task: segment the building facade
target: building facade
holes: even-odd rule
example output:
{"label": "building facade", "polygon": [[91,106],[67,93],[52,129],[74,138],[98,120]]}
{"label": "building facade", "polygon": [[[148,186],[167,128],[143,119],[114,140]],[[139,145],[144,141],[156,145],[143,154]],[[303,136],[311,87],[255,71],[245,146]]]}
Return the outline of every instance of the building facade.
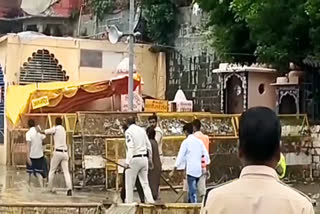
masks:
{"label": "building facade", "polygon": [[[0,76],[0,86],[4,85],[22,85],[37,82],[68,81],[98,81],[110,79],[117,76],[116,68],[123,58],[128,57],[128,51],[127,44],[121,43],[114,45],[105,40],[90,40],[70,38],[54,37],[49,37],[35,33],[25,32],[17,34],[9,34],[0,39],[0,63],[4,76],[4,80],[2,85]],[[144,82],[144,86],[143,93],[156,98],[164,98],[165,82],[165,55],[160,53],[153,53],[149,51],[150,45],[135,45],[135,63],[137,71],[141,75]],[[111,110],[112,106],[108,100],[102,99],[88,104],[82,108],[86,109],[106,111]],[[4,118],[4,146],[6,141],[6,133],[8,126]]]}

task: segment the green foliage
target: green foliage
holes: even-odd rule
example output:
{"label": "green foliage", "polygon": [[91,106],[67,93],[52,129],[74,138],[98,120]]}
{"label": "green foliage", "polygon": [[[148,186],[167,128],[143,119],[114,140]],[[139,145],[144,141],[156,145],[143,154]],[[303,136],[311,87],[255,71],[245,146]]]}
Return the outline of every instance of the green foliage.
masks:
{"label": "green foliage", "polygon": [[257,1],[243,0],[234,0],[231,5],[231,9],[235,12],[236,16],[241,20],[245,20],[250,30],[252,36],[251,38],[257,45],[255,54],[258,56],[258,61],[274,64],[281,69],[286,69],[291,61],[297,64],[301,64],[303,59],[309,54],[311,50],[309,34],[310,23],[304,7],[305,0],[261,0]]}
{"label": "green foliage", "polygon": [[[320,53],[320,46],[317,44],[320,38],[320,0],[220,0],[198,0],[201,7],[209,13],[211,18],[208,24],[211,28],[211,40],[213,40],[212,46],[219,52],[244,52],[256,56],[258,62],[273,64],[281,70],[287,69],[290,61],[301,65],[304,58],[310,55],[314,55]],[[251,61],[244,58],[234,57],[232,58],[224,57],[223,60],[233,61],[242,60],[245,62]],[[237,42],[231,44],[230,39]],[[240,36],[241,32],[246,36]],[[242,47],[251,47],[246,49]]]}
{"label": "green foliage", "polygon": [[100,21],[101,20],[104,18],[105,14],[109,13],[113,8],[114,4],[114,0],[89,0],[89,5],[93,12],[97,17]]}
{"label": "green foliage", "polygon": [[311,26],[310,30],[311,44],[313,47],[314,55],[319,57],[320,55],[320,43],[319,45],[320,37],[320,1],[318,0],[309,0],[305,3],[306,11],[307,15],[308,15],[310,20]]}
{"label": "green foliage", "polygon": [[176,19],[176,15],[177,9],[175,4],[170,0],[143,0],[142,3],[143,18],[146,20],[146,26],[147,36],[154,42],[161,44],[170,44],[175,29]]}
{"label": "green foliage", "polygon": [[229,9],[231,0],[217,1],[219,0],[198,0],[200,7],[205,11],[209,13],[209,20],[207,24],[208,29],[207,40],[209,44],[213,47],[219,56],[221,60],[229,62],[251,63],[255,61],[255,56],[253,55],[256,45],[250,39],[250,34],[249,30],[244,21],[237,21],[234,19],[235,13]]}

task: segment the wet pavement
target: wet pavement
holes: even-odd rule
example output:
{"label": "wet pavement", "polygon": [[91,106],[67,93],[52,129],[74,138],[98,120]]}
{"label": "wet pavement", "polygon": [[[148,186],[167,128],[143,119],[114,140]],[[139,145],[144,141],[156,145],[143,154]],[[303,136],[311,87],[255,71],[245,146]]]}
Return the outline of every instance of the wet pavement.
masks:
{"label": "wet pavement", "polygon": [[[29,177],[25,170],[18,170],[8,167],[0,166],[0,203],[100,203],[104,202],[111,203],[121,203],[120,194],[112,190],[108,191],[103,190],[99,189],[91,189],[75,190],[72,197],[66,196],[66,189],[60,188],[56,189],[56,194],[50,193],[49,191],[41,189],[38,184],[38,181],[33,175],[29,186]],[[161,191],[161,199],[166,199],[160,202],[175,202],[178,196],[179,195],[172,194],[172,191]],[[61,175],[56,177],[57,179],[63,180],[63,175]],[[136,193],[136,201],[138,201],[138,196]]]}
{"label": "wet pavement", "polygon": [[[0,203],[54,203],[61,204],[96,203],[109,202],[120,203],[119,194],[113,191],[97,190],[81,190],[75,191],[73,196],[71,197],[66,196],[66,190],[62,189],[57,189],[57,193],[53,194],[47,191],[42,190],[37,185],[37,178],[32,178],[30,186],[28,182],[29,178],[25,170],[17,170],[9,168],[0,165]],[[317,200],[318,206],[315,208],[316,214],[320,214],[320,183],[313,183],[309,184],[297,184],[289,185],[296,188]],[[160,196],[161,202],[172,203],[176,202],[180,195],[175,194],[171,191],[162,191]]]}
{"label": "wet pavement", "polygon": [[104,191],[91,192],[85,191],[74,192],[74,196],[70,197],[66,196],[66,190],[61,189],[57,189],[57,193],[53,194],[47,191],[43,190],[38,186],[37,187],[38,181],[33,175],[29,186],[29,177],[25,170],[17,170],[10,168],[0,166],[0,202],[5,203],[27,203],[31,202],[33,203],[37,202],[48,203],[94,203],[101,202],[106,199],[106,192]]}
{"label": "wet pavement", "polygon": [[307,195],[311,198],[315,199],[317,201],[317,205],[314,209],[316,214],[320,214],[320,194],[319,196],[320,190],[320,182],[315,183],[306,184],[298,183],[300,184],[289,185],[301,191]]}

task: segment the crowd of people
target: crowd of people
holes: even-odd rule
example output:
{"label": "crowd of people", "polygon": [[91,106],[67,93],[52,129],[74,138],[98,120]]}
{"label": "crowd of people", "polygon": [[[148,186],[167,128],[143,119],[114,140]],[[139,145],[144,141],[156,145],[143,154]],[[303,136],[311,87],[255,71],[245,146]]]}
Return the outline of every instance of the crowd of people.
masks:
{"label": "crowd of people", "polygon": [[[141,202],[152,203],[159,199],[159,190],[161,174],[161,164],[163,160],[162,145],[163,132],[158,125],[156,116],[155,115],[148,118],[149,126],[146,131],[135,124],[135,118],[131,117],[127,120],[126,126],[124,127],[127,151],[126,156],[126,163],[124,175],[124,187],[121,195],[123,202],[129,203],[133,203],[133,189],[136,186]],[[175,166],[170,175],[171,178],[177,169],[181,170],[185,170],[186,178],[188,186],[188,201],[191,203],[197,203],[199,198],[203,198],[205,194],[206,184],[207,166],[210,162],[208,151],[209,147],[209,138],[200,131],[201,127],[201,121],[195,120],[191,123],[185,124],[183,128],[186,138],[182,143],[177,157]]]}
{"label": "crowd of people", "polygon": [[[137,188],[141,202],[153,203],[159,199],[160,181],[162,170],[163,155],[162,148],[163,132],[158,125],[158,119],[156,115],[153,115],[148,118],[149,127],[145,130],[137,125],[134,117],[129,117],[123,127],[126,145],[126,157],[123,175],[123,187],[120,194],[123,202],[130,203],[134,201],[133,197],[134,187]],[[57,117],[53,128],[42,130],[39,126],[35,126],[35,122],[29,119],[29,130],[26,135],[27,147],[27,172],[35,175],[38,179],[41,187],[44,186],[43,182],[44,178],[49,177],[48,188],[49,192],[55,192],[53,186],[53,182],[56,171],[60,165],[63,171],[67,188],[67,195],[72,196],[72,185],[68,167],[68,162],[69,158],[66,140],[66,131],[62,124],[62,119]],[[191,123],[186,124],[183,128],[186,138],[182,143],[177,157],[175,166],[170,175],[172,177],[176,169],[185,170],[185,178],[188,184],[188,201],[191,203],[197,203],[199,198],[203,198],[205,194],[206,184],[207,166],[210,162],[208,151],[209,147],[209,138],[200,131],[201,127],[201,121],[195,120]],[[54,141],[54,152],[51,160],[49,174],[47,171],[47,164],[43,152],[43,141],[47,135],[53,135]]]}
{"label": "crowd of people", "polygon": [[[285,176],[286,166],[284,156],[280,153],[281,127],[279,118],[271,109],[264,107],[255,107],[248,110],[241,115],[239,123],[239,157],[244,166],[239,178],[222,185],[206,188],[206,183],[210,161],[209,150],[209,138],[201,132],[201,123],[198,119],[184,125],[183,130],[186,136],[180,147],[174,168],[168,176],[172,177],[177,170],[184,170],[188,188],[188,203],[194,203],[203,202],[202,212],[208,214],[233,214],[237,213],[258,214],[274,213],[289,214],[314,214],[313,206],[308,196],[282,183],[280,179]],[[142,203],[154,203],[159,199],[160,181],[162,169],[163,157],[162,143],[163,133],[159,126],[156,115],[148,118],[149,126],[146,130],[137,125],[134,117],[129,117],[123,128],[125,136],[126,152],[123,181],[123,188],[121,192],[121,197],[124,203],[134,203],[134,190],[136,186]],[[68,156],[65,130],[62,125],[62,118],[56,118],[56,124],[53,128],[43,131],[35,125],[34,120],[29,120],[29,130],[25,136],[28,144],[27,167],[29,173],[33,173],[38,178],[41,185],[43,180],[47,175],[42,146],[43,139],[49,134],[54,135],[54,153],[50,164],[49,181],[49,189],[53,192],[52,183],[57,166],[61,165],[67,185],[67,195],[72,195],[72,186],[68,166]]]}

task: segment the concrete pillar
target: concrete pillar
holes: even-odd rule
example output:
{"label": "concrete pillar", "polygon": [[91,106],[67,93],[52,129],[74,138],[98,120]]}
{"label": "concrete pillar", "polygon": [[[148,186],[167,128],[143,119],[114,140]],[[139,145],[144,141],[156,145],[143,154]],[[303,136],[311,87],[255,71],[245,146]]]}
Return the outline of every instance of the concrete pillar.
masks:
{"label": "concrete pillar", "polygon": [[38,24],[37,25],[38,32],[43,33],[44,31],[44,24],[40,24],[42,23]]}
{"label": "concrete pillar", "polygon": [[166,85],[166,55],[164,52],[160,52],[158,55],[158,67],[156,79],[157,87],[156,95],[158,99],[165,99]]}

